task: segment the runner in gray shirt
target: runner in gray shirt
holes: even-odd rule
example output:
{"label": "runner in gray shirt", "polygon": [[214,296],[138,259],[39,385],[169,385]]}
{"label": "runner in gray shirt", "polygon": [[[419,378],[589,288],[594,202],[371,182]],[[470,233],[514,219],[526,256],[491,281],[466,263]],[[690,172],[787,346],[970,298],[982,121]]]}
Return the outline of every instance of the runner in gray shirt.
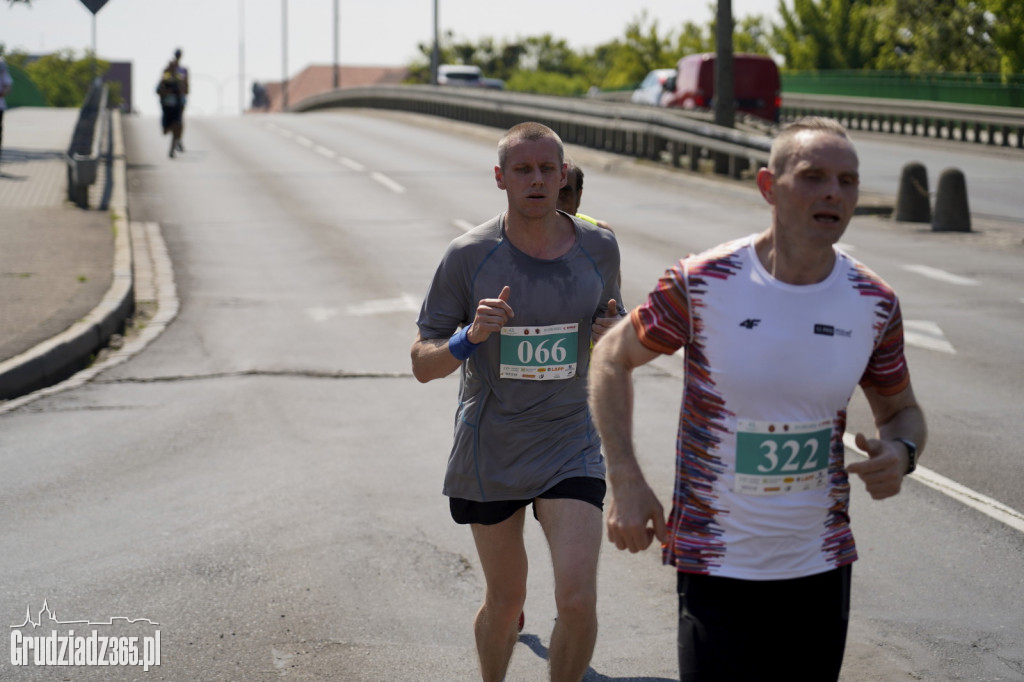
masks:
{"label": "runner in gray shirt", "polygon": [[488,588],[474,624],[483,680],[502,680],[510,660],[526,595],[527,561],[523,537],[526,507],[531,504],[551,547],[558,614],[548,655],[553,680],[579,680],[586,673],[596,637],[596,573],[601,536],[604,466],[599,441],[587,407],[586,384],[591,347],[623,313],[618,285],[619,251],[613,234],[556,210],[558,194],[567,177],[562,143],[555,133],[541,124],[527,123],[512,128],[500,141],[496,183],[507,195],[508,211],[453,241],[440,263],[418,318],[419,333],[412,349],[413,374],[422,382],[443,377],[462,368],[454,442],[443,487],[456,522],[471,525]]}

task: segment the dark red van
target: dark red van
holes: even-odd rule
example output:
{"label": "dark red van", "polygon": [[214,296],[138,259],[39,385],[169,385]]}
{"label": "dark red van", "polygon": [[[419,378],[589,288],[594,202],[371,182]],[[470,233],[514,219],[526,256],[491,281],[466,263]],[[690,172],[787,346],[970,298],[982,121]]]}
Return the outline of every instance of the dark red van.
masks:
{"label": "dark red van", "polygon": [[[740,53],[734,55],[734,81],[737,111],[745,112],[769,121],[778,122],[781,102],[781,83],[777,65],[769,56]],[[678,61],[675,77],[668,80],[660,102],[661,106],[676,107],[687,109],[708,109],[713,107],[715,78],[714,74],[716,57],[714,53],[687,55]]]}

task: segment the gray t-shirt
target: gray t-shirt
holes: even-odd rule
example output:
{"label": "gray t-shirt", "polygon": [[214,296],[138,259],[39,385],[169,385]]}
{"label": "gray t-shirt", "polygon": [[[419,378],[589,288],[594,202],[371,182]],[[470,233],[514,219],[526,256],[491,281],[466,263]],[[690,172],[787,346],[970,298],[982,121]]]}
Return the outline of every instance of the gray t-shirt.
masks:
{"label": "gray t-shirt", "polygon": [[455,239],[448,248],[436,272],[416,323],[424,339],[448,338],[460,327],[472,323],[480,299],[497,297],[506,284],[511,290],[509,304],[515,314],[501,334],[493,333],[462,366],[454,439],[443,490],[445,495],[479,501],[531,499],[568,477],[604,478],[605,469],[598,436],[587,405],[586,379],[589,367],[592,321],[605,313],[609,299],[615,299],[624,315],[617,279],[621,260],[614,234],[573,217],[577,240],[568,253],[554,260],[538,260],[519,250],[505,237],[503,214]]}

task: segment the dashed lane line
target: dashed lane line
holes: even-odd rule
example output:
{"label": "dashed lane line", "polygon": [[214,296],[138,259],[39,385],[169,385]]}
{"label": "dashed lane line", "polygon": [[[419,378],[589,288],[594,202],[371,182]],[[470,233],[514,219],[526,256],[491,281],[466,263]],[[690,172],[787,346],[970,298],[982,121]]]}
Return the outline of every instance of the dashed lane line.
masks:
{"label": "dashed lane line", "polygon": [[356,161],[346,157],[339,157],[338,160],[339,163],[356,172],[364,172],[366,169],[366,167]]}
{"label": "dashed lane line", "polygon": [[936,268],[924,265],[911,264],[901,266],[905,270],[938,281],[964,286],[979,286],[980,282],[975,279],[961,276]]}
{"label": "dashed lane line", "polygon": [[332,150],[328,148],[321,145],[315,145],[314,149],[317,153],[327,158],[332,159],[336,158],[337,154]]}
{"label": "dashed lane line", "polygon": [[380,172],[372,172],[370,177],[388,189],[397,194],[403,194],[407,190],[402,185]]}

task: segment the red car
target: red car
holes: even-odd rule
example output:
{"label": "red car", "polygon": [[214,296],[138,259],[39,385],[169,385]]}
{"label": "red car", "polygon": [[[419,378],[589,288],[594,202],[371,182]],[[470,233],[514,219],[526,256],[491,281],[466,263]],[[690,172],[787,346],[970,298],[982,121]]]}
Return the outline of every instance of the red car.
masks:
{"label": "red car", "polygon": [[[734,54],[734,85],[737,111],[747,113],[769,121],[778,122],[781,103],[781,82],[777,65],[769,56],[750,54]],[[675,75],[667,80],[660,101],[661,106],[689,109],[709,109],[713,107],[716,56],[713,52],[686,56],[679,60]]]}

